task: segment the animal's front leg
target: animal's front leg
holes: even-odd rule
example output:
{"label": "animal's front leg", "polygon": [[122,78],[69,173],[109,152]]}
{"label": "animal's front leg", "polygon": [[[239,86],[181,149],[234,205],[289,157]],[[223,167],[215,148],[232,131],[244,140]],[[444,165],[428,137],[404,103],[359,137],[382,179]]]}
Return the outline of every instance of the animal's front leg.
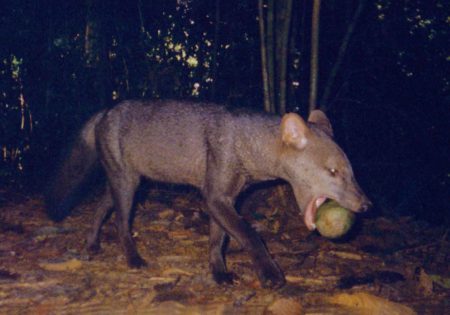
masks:
{"label": "animal's front leg", "polygon": [[249,253],[254,265],[261,284],[264,287],[278,288],[285,284],[285,279],[283,273],[277,264],[270,256],[262,241],[257,234],[237,213],[230,202],[228,198],[222,198],[209,198],[207,202],[211,216],[223,230],[237,240],[244,249]]}

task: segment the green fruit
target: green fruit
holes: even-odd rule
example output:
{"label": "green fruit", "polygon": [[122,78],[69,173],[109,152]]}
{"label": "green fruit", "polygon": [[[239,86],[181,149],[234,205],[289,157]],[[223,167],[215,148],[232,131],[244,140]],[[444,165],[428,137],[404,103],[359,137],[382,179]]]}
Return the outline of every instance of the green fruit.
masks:
{"label": "green fruit", "polygon": [[341,237],[349,231],[351,227],[354,222],[354,214],[349,210],[340,206],[337,202],[333,201],[327,201],[318,208],[316,215],[316,220],[315,224],[318,231],[321,235],[327,238],[333,239]]}

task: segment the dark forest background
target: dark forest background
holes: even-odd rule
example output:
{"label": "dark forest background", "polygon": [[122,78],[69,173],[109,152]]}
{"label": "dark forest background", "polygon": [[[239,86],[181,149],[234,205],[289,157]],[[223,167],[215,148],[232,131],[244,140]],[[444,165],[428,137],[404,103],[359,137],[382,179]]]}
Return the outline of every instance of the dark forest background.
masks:
{"label": "dark forest background", "polygon": [[[263,69],[267,69],[272,88],[270,111],[296,111],[307,116],[309,98],[312,0],[216,1],[119,0],[47,1],[2,1],[0,13],[0,182],[3,186],[35,193],[44,187],[62,152],[83,122],[94,112],[128,98],[176,98],[223,103],[234,106],[265,110]],[[447,1],[396,1],[388,0],[366,1],[346,1],[330,0],[321,2],[317,107],[325,110],[333,122],[337,141],[348,154],[360,183],[383,214],[415,215],[433,222],[449,222],[450,208],[450,102],[449,5]],[[268,66],[261,67],[261,50],[265,48]],[[265,30],[261,32],[260,14]]]}

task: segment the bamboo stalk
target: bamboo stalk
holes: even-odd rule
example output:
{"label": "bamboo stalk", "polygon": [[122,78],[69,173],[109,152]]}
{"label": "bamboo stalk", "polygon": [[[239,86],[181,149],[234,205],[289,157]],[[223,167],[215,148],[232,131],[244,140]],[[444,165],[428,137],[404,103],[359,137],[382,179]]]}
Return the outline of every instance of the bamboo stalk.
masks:
{"label": "bamboo stalk", "polygon": [[270,96],[269,91],[269,83],[268,72],[266,43],[265,36],[266,34],[264,20],[263,4],[263,0],[258,0],[259,21],[260,39],[261,62],[262,78],[263,82],[264,102],[264,110],[267,112],[271,112]]}
{"label": "bamboo stalk", "polygon": [[314,0],[313,7],[312,25],[311,44],[311,54],[310,85],[309,108],[309,112],[313,111],[316,107],[317,97],[318,73],[318,60],[319,38],[319,28],[320,20],[319,22],[320,14],[320,0]]}

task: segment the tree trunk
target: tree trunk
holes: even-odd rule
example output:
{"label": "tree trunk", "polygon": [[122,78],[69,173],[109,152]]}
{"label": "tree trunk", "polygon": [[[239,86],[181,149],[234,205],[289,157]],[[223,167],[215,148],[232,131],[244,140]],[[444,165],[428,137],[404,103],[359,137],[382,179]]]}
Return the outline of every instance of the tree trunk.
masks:
{"label": "tree trunk", "polygon": [[311,55],[310,78],[310,85],[309,108],[309,112],[313,111],[317,106],[317,96],[318,74],[318,54],[319,44],[320,6],[320,0],[314,0],[313,7],[312,25],[311,42]]}
{"label": "tree trunk", "polygon": [[287,102],[287,69],[289,50],[289,34],[291,22],[292,0],[268,0],[267,5],[267,15],[264,14],[264,0],[259,0],[258,4],[259,18],[261,59],[264,96],[264,110],[271,113],[277,112],[282,114],[286,112]]}
{"label": "tree trunk", "polygon": [[277,94],[278,102],[277,101],[278,108],[278,112],[283,115],[286,111],[287,104],[286,100],[287,90],[287,75],[288,51],[290,24],[291,24],[292,0],[279,1],[278,19],[277,28],[278,29],[277,36],[277,58],[278,62],[277,66],[278,96]]}

